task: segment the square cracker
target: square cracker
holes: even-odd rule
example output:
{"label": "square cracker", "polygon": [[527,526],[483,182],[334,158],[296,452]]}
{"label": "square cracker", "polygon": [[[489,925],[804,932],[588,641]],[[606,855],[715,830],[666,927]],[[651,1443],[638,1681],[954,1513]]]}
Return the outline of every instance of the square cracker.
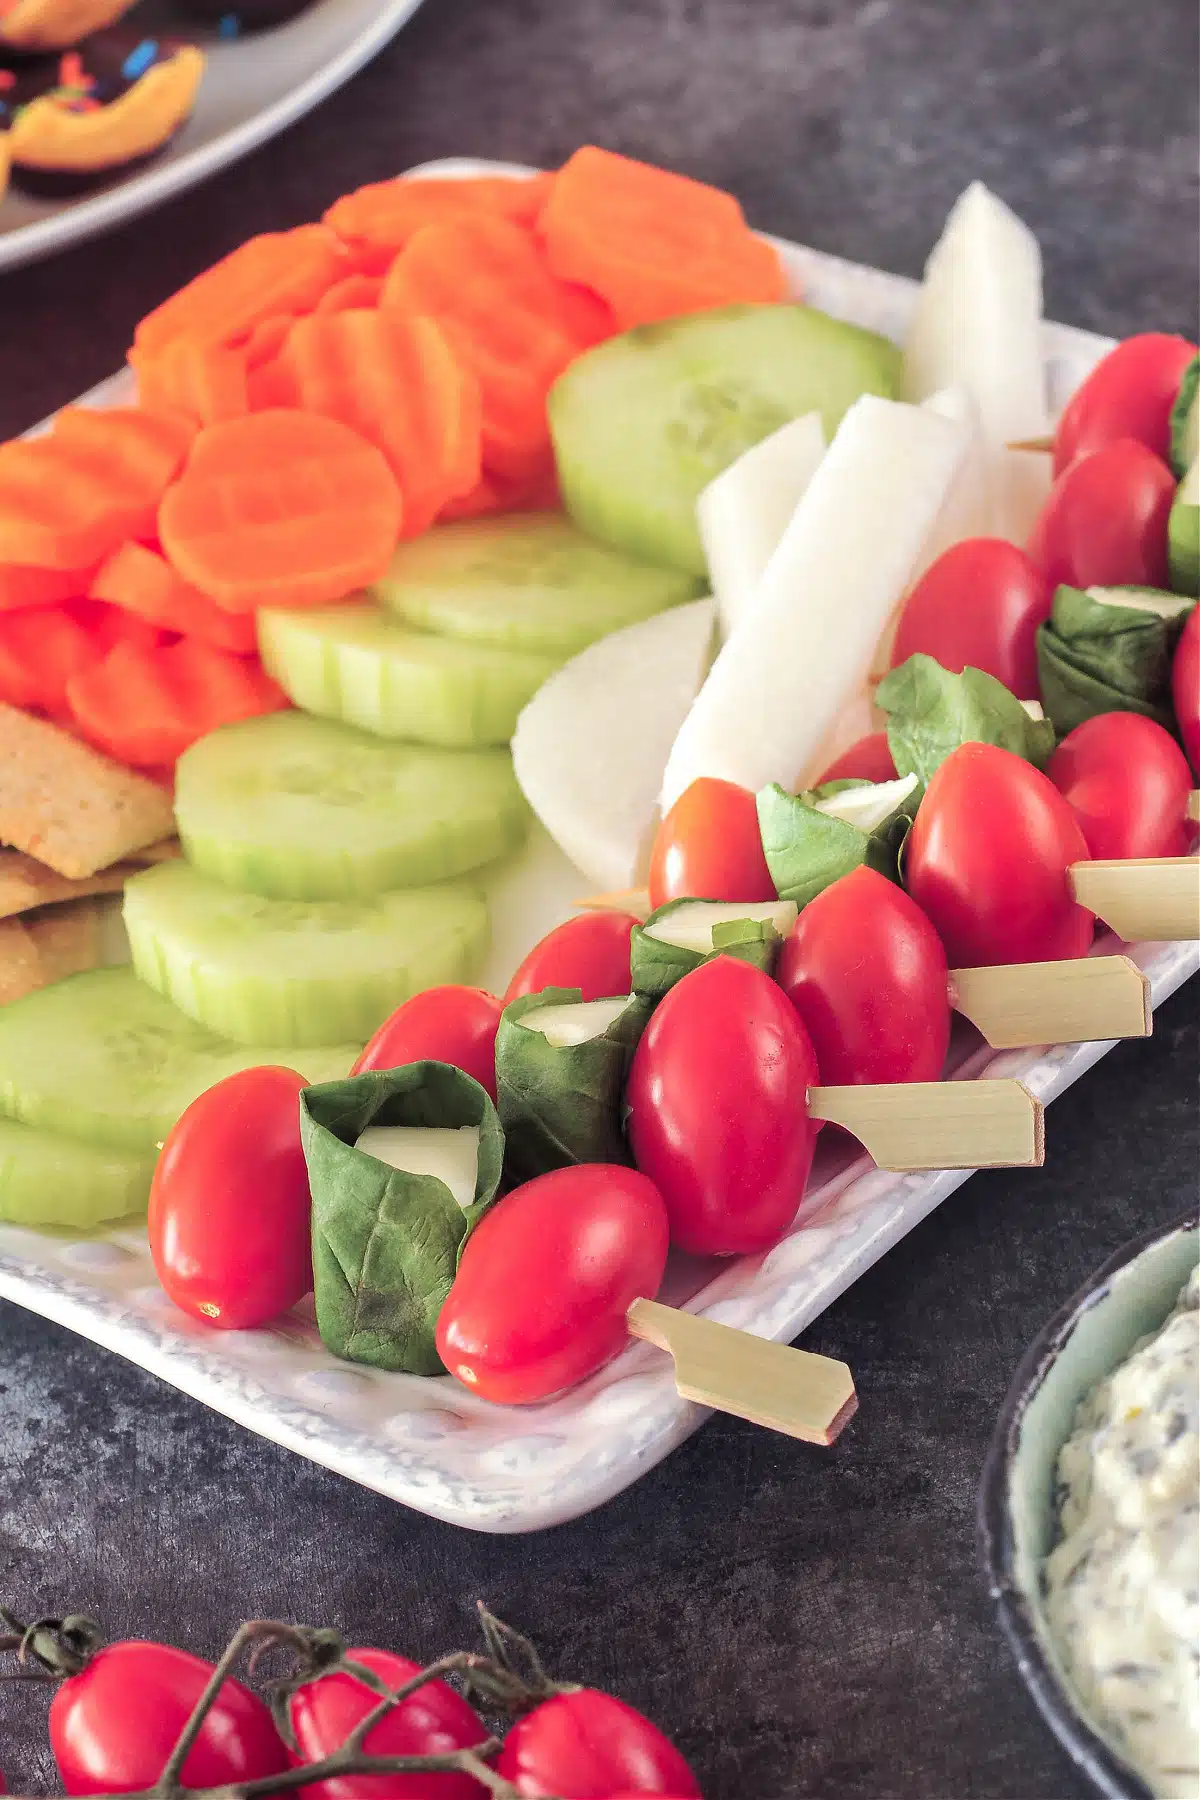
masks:
{"label": "square cracker", "polygon": [[173,830],[172,800],[163,788],[96,752],[57,727],[6,705],[0,705],[0,840],[32,856],[61,875],[75,880],[90,877],[133,852],[169,836]]}
{"label": "square cracker", "polygon": [[104,909],[116,903],[94,896],[47,907],[32,912],[19,921],[35,947],[42,985],[50,985],[72,975],[99,967],[105,962],[104,927]]}

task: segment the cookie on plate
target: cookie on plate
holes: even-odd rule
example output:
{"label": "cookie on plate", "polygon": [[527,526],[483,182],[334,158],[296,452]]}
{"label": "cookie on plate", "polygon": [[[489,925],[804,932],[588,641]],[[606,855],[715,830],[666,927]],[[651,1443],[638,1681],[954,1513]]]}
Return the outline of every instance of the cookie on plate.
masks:
{"label": "cookie on plate", "polygon": [[130,9],[134,0],[0,0],[0,51],[8,49],[24,53],[38,53],[71,48],[83,39],[115,22]]}

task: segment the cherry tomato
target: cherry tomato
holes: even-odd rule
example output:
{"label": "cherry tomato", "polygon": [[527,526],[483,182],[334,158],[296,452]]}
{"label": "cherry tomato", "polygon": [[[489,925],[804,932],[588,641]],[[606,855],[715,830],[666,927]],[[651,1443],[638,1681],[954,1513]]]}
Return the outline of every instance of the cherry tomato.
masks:
{"label": "cherry tomato", "polygon": [[953,966],[965,967],[1074,958],[1085,954],[1093,938],[1094,916],[1072,898],[1067,873],[1071,865],[1088,857],[1087,842],[1072,810],[1047,777],[1015,754],[991,745],[966,742],[942,762],[929,783],[905,850],[905,878],[908,891],[934,924]]}
{"label": "cherry tomato", "polygon": [[1185,810],[1192,783],[1187,761],[1172,736],[1152,719],[1134,713],[1118,711],[1089,718],[1071,731],[1057,748],[1046,770],[1048,777],[1067,800],[1080,823],[1092,858],[1109,858],[1173,856],[1185,854],[1191,834]]}
{"label": "cherry tomato", "polygon": [[[212,1664],[168,1645],[132,1640],[102,1648],[81,1672],[65,1680],[55,1693],[49,1712],[50,1741],[67,1794],[107,1794],[153,1787],[213,1670]],[[183,1766],[182,1781],[189,1788],[220,1786],[277,1774],[289,1768],[289,1757],[264,1702],[235,1680],[226,1680]]]}
{"label": "cherry tomato", "polygon": [[630,1142],[636,1164],[661,1190],[670,1220],[672,1243],[697,1254],[726,1255],[763,1250],[778,1240],[798,1211],[811,1162],[817,1128],[807,1119],[807,1089],[818,1081],[816,1056],[795,1010],[772,979],[747,963],[719,956],[682,978],[656,1008],[633,1057],[626,1093]]}
{"label": "cherry tomato", "polygon": [[1189,614],[1175,652],[1172,670],[1172,690],[1175,715],[1193,772],[1200,778],[1200,605]]}
{"label": "cherry tomato", "polygon": [[513,1190],[490,1211],[468,1239],[453,1284],[438,1319],[437,1349],[448,1370],[486,1400],[514,1404],[538,1401],[585,1378],[617,1355],[627,1341],[626,1311],[636,1297],[653,1297],[661,1284],[668,1246],[668,1221],[661,1196],[648,1178],[618,1165],[590,1164],[554,1171]]}
{"label": "cherry tomato", "polygon": [[940,1078],[948,1046],[951,1014],[946,956],[935,929],[915,902],[891,881],[864,865],[835,882],[804,908],[781,950],[776,978],[798,1013],[813,1044],[822,1082],[837,1085],[932,1081]]}
{"label": "cherry tomato", "polygon": [[721,901],[770,901],[777,896],[763,853],[754,793],[731,782],[705,777],[691,783],[660,823],[653,849],[648,882],[651,907],[656,908],[670,900],[687,897]]}
{"label": "cherry tomato", "polygon": [[587,1688],[551,1697],[517,1720],[510,1730],[494,1767],[524,1796],[556,1796],[563,1800],[596,1800],[616,1794],[697,1797],[701,1790],[682,1755],[658,1728],[637,1711],[610,1695]]}
{"label": "cherry tomato", "polygon": [[1135,439],[1163,460],[1167,459],[1170,437],[1170,415],[1183,374],[1197,348],[1179,336],[1148,332],[1125,340],[1106,356],[1079,387],[1062,414],[1054,439],[1054,472],[1057,477],[1072,461],[1119,439]]}
{"label": "cherry tomato", "polygon": [[894,641],[890,666],[897,667],[915,653],[924,652],[954,674],[970,665],[996,677],[1019,699],[1039,698],[1035,638],[1037,628],[1049,615],[1054,592],[1048,580],[1028,555],[1011,543],[997,538],[974,538],[953,545],[928,568],[907,598]]}
{"label": "cherry tomato", "polygon": [[836,779],[855,779],[879,782],[895,780],[897,773],[885,730],[881,730],[864,736],[846,750],[821,774],[812,786],[817,787]]}
{"label": "cherry tomato", "polygon": [[[468,1703],[441,1680],[423,1685],[368,1734],[363,1749],[377,1755],[442,1755],[483,1742],[487,1734]],[[300,1687],[289,1697],[289,1715],[298,1747],[305,1761],[316,1762],[340,1749],[352,1729],[377,1705],[379,1696],[353,1676],[339,1670]],[[485,1789],[471,1777],[454,1772],[366,1777],[344,1776],[304,1787],[304,1800],[372,1800],[373,1795],[388,1800],[484,1800]],[[420,1665],[391,1652],[361,1648],[347,1650],[348,1659],[360,1663],[394,1689],[404,1685],[420,1672]]]}
{"label": "cherry tomato", "polygon": [[454,983],[423,990],[402,1004],[376,1031],[354,1064],[351,1073],[394,1068],[425,1059],[444,1062],[461,1069],[478,1081],[495,1101],[495,1039],[503,1002],[484,990]]}
{"label": "cherry tomato", "polygon": [[1030,559],[1043,570],[1052,588],[1064,583],[1077,587],[1133,585],[1168,587],[1167,521],[1176,492],[1176,481],[1169,467],[1139,442],[1122,438],[1075,461],[1058,476],[1037,520],[1027,547]]}
{"label": "cherry tomato", "polygon": [[267,1323],[312,1291],[309,1182],[300,1138],[298,1096],[307,1083],[301,1074],[282,1067],[264,1066],[236,1073],[207,1090],[189,1106],[168,1134],[154,1173],[149,1204],[148,1229],[151,1252],[161,1284],[178,1306],[200,1320],[227,1329],[245,1329]]}
{"label": "cherry tomato", "polygon": [[550,932],[533,947],[515,972],[504,995],[504,1005],[517,998],[550,987],[581,988],[584,1002],[631,992],[630,936],[638,921],[632,914],[598,911],[575,916]]}

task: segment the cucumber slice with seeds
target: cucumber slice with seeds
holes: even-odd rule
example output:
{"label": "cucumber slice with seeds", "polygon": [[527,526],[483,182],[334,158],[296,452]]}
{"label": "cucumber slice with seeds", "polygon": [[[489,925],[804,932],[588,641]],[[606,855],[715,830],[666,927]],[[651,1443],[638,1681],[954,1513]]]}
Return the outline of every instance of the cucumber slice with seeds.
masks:
{"label": "cucumber slice with seeds", "polygon": [[543,513],[466,521],[436,528],[400,546],[386,575],[372,588],[378,599],[409,627],[478,643],[568,658],[604,636],[693,597],[699,584],[690,575],[638,560],[588,538],[560,513]]}
{"label": "cucumber slice with seeds", "polygon": [[147,1154],[84,1144],[5,1119],[0,1119],[0,1221],[28,1226],[64,1227],[83,1231],[146,1209],[156,1157],[153,1151]]}
{"label": "cucumber slice with seeds", "polygon": [[507,744],[521,709],[565,657],[489,647],[406,629],[370,599],[324,608],[292,611],[264,609],[258,613],[258,642],[264,665],[296,705],[308,712],[357,726],[379,736],[450,748],[471,748]]}
{"label": "cucumber slice with seeds", "polygon": [[201,739],[182,756],[176,770],[176,817],[187,856],[200,870],[232,886],[273,899],[361,899],[395,888],[419,886],[459,876],[518,847],[529,817],[506,751],[451,752],[389,743],[338,723],[285,712],[232,725]]}
{"label": "cucumber slice with seeds", "polygon": [[59,1133],[88,1145],[153,1154],[177,1118],[198,1095],[231,1073],[267,1063],[296,1067],[312,1083],[344,1077],[359,1052],[355,1044],[300,1050],[285,1046],[252,1049],[219,1036],[192,1021],[139,980],[131,968],[87,971],[0,1008],[0,1114],[42,1131]]}
{"label": "cucumber slice with seeds", "polygon": [[703,576],[706,564],[695,515],[697,496],[712,480],[748,449],[799,415],[819,411],[828,442],[851,404],[865,392],[891,397],[898,389],[901,352],[886,339],[804,305],[739,305],[638,327],[577,357],[551,390],[548,407],[560,483],[567,510],[582,530],[627,552]]}
{"label": "cucumber slice with seeds", "polygon": [[423,987],[465,981],[474,975],[488,943],[488,912],[481,893],[463,883],[391,892],[363,900],[276,901],[232,890],[180,861],[148,869],[125,885],[124,917],[136,973],[150,986],[200,1024],[244,1044],[314,1045],[365,1040],[399,1004]]}

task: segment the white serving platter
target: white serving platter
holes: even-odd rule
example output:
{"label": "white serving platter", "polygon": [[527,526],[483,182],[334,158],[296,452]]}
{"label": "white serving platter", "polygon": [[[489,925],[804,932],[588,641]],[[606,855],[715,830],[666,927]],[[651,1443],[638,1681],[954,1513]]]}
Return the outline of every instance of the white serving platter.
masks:
{"label": "white serving platter", "polygon": [[15,267],[87,239],[139,215],[190,188],[279,133],[347,81],[398,32],[420,5],[422,0],[318,0],[314,6],[284,25],[224,42],[204,28],[177,27],[177,35],[194,39],[206,52],[208,63],[192,117],[161,155],[135,173],[85,195],[53,200],[31,198],[13,184],[0,202],[0,270]]}
{"label": "white serving platter", "polygon": [[[88,1239],[0,1225],[0,1294],[116,1351],[246,1427],[391,1498],[446,1521],[485,1532],[516,1533],[547,1527],[586,1513],[630,1485],[704,1423],[705,1410],[677,1396],[668,1359],[645,1344],[634,1344],[597,1376],[551,1402],[521,1410],[490,1407],[449,1377],[423,1379],[350,1366],[327,1353],[304,1309],[268,1330],[220,1333],[176,1311],[158,1285],[140,1224]],[[790,1233],[767,1255],[720,1264],[681,1258],[669,1270],[664,1298],[768,1339],[788,1342],[968,1178],[962,1170],[898,1176],[824,1152]],[[523,953],[567,914],[586,882],[539,828],[521,857],[490,883],[494,942],[484,982],[501,991]],[[916,286],[909,281],[775,239],[797,288],[821,308],[894,336],[902,335]],[[1017,1076],[1042,1102],[1050,1102],[1113,1047],[1108,1041],[995,1053],[964,1037],[956,1077]],[[1045,328],[1048,385],[1054,411],[1110,344],[1094,335],[1052,324]],[[1133,946],[1130,952],[1149,978],[1155,1007],[1200,967],[1200,945],[1177,943]],[[413,173],[524,173],[510,166],[448,160]],[[130,396],[130,380],[122,373],[84,398],[91,405],[114,404]]]}

